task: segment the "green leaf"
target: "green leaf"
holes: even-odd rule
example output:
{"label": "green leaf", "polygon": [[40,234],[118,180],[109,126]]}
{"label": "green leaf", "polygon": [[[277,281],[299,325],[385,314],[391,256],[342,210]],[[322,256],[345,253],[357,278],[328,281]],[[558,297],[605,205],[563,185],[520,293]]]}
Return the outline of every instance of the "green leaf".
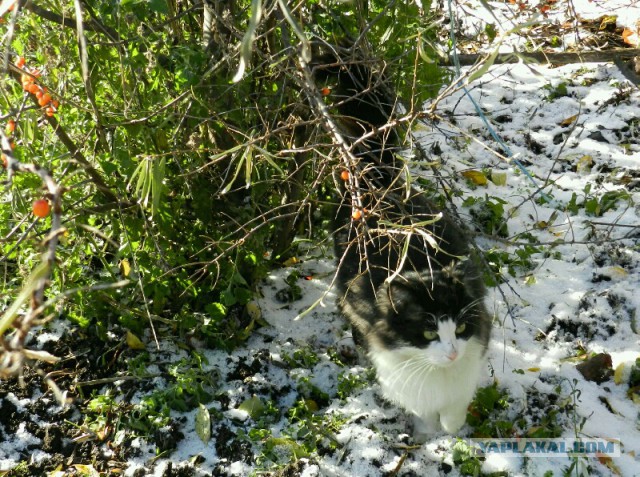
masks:
{"label": "green leaf", "polygon": [[196,433],[201,440],[206,444],[208,443],[211,437],[211,419],[209,411],[203,404],[199,404],[198,410],[197,410],[195,418],[195,429]]}
{"label": "green leaf", "polygon": [[497,186],[505,186],[507,181],[507,173],[505,172],[491,171],[491,181]]}
{"label": "green leaf", "polygon": [[255,420],[259,418],[263,414],[265,410],[265,406],[258,396],[254,395],[252,397],[242,402],[238,407],[238,409],[247,413],[251,418]]}
{"label": "green leaf", "polygon": [[165,14],[169,14],[169,10],[168,5],[166,0],[149,0],[148,3],[149,8],[154,11],[158,13]]}
{"label": "green leaf", "polygon": [[277,447],[282,447],[286,449],[292,455],[294,459],[307,458],[310,456],[309,452],[303,447],[299,444],[291,439],[281,437],[277,438],[275,437],[271,437],[266,440],[265,445],[265,449],[271,452]]}
{"label": "green leaf", "polygon": [[210,317],[215,321],[219,321],[225,318],[227,314],[227,308],[221,303],[214,302],[209,304],[204,307]]}

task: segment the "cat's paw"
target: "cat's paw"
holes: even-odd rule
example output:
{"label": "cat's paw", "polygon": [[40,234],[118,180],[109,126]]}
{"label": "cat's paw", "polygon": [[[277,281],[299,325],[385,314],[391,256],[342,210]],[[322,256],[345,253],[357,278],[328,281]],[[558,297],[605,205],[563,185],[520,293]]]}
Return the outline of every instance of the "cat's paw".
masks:
{"label": "cat's paw", "polygon": [[454,411],[446,412],[441,413],[440,418],[440,423],[445,431],[449,434],[454,434],[465,424],[466,418],[466,408]]}
{"label": "cat's paw", "polygon": [[416,415],[412,415],[413,429],[413,437],[414,441],[420,444],[424,443],[431,437],[441,431],[440,425],[437,414],[433,414],[422,418]]}

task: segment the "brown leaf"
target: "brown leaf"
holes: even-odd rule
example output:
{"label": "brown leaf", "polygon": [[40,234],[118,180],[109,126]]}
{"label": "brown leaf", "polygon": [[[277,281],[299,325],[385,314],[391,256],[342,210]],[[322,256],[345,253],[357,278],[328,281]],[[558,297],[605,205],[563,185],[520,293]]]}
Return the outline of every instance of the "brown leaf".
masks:
{"label": "brown leaf", "polygon": [[575,122],[578,117],[578,115],[577,114],[566,118],[560,122],[560,126],[564,126],[565,127],[570,125],[574,122]]}
{"label": "brown leaf", "polygon": [[625,43],[632,46],[638,46],[640,43],[640,39],[638,33],[631,30],[625,27],[621,35],[624,43]]}
{"label": "brown leaf", "polygon": [[606,353],[600,353],[576,365],[576,369],[581,373],[586,380],[601,383],[609,379],[613,374],[612,363],[612,359],[610,355]]}
{"label": "brown leaf", "polygon": [[605,454],[600,453],[596,453],[596,457],[600,463],[604,465],[614,474],[619,476],[622,475],[620,469],[614,464],[613,459],[609,456]]}

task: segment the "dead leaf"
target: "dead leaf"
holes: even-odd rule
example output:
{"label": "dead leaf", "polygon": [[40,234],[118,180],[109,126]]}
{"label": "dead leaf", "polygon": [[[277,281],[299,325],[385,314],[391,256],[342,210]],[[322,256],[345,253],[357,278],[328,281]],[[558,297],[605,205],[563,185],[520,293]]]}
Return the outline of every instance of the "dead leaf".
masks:
{"label": "dead leaf", "polygon": [[609,271],[612,276],[619,278],[623,278],[627,276],[629,272],[622,267],[620,266],[611,266],[610,268],[609,266]]}
{"label": "dead leaf", "polygon": [[627,396],[636,404],[640,405],[640,386],[635,386],[630,388],[627,392]]}
{"label": "dead leaf", "polygon": [[596,457],[600,463],[606,466],[609,470],[616,475],[622,475],[619,468],[613,463],[613,459],[609,456],[601,453],[596,453]]}
{"label": "dead leaf", "polygon": [[282,265],[286,267],[290,267],[297,264],[301,262],[297,257],[291,257],[284,261]]}
{"label": "dead leaf", "polygon": [[626,381],[625,376],[625,365],[624,363],[620,363],[616,368],[614,374],[614,383],[617,385],[623,384]]}
{"label": "dead leaf", "polygon": [[593,159],[591,155],[585,155],[578,159],[576,166],[576,172],[580,174],[585,174],[590,172],[593,166]]}
{"label": "dead leaf", "polygon": [[610,28],[615,28],[617,21],[617,16],[615,15],[604,15],[599,19],[600,21],[599,30],[601,31],[606,30]]}
{"label": "dead leaf", "polygon": [[560,122],[560,126],[564,126],[565,127],[570,125],[576,121],[578,117],[578,115],[576,114],[565,119]]}
{"label": "dead leaf", "polygon": [[128,259],[124,259],[120,261],[120,266],[121,272],[124,277],[128,277],[131,271],[131,267],[129,262]]}
{"label": "dead leaf", "polygon": [[581,373],[586,380],[595,382],[599,384],[609,379],[613,374],[612,363],[612,359],[610,355],[606,353],[599,353],[586,360],[583,362],[576,365],[576,369]]}
{"label": "dead leaf", "polygon": [[472,182],[473,184],[478,185],[487,185],[488,182],[487,177],[482,171],[472,170],[461,171],[461,175]]}
{"label": "dead leaf", "polygon": [[142,350],[146,348],[143,342],[134,334],[131,331],[127,330],[126,337],[126,342],[130,349],[138,350]]}
{"label": "dead leaf", "polygon": [[89,477],[99,477],[100,473],[91,465],[80,464],[76,464],[72,466],[80,473],[78,474]]}
{"label": "dead leaf", "polygon": [[624,28],[622,35],[623,42],[627,44],[635,47],[639,46],[640,42],[640,37],[637,32],[635,32],[627,28]]}

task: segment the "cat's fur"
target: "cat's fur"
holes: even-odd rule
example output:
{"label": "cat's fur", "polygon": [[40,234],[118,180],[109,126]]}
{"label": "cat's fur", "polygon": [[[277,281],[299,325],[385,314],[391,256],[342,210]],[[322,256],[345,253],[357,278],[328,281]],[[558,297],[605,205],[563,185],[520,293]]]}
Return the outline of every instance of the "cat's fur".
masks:
{"label": "cat's fur", "polygon": [[[492,322],[483,304],[485,293],[481,272],[464,231],[446,211],[438,208],[421,193],[403,183],[399,170],[403,162],[391,151],[399,145],[396,131],[388,131],[384,134],[373,134],[356,153],[361,163],[360,197],[368,209],[364,219],[352,219],[352,191],[343,190],[343,199],[336,217],[335,250],[339,266],[337,277],[340,310],[351,323],[356,341],[365,346],[374,365],[385,397],[416,415],[415,434],[420,438],[442,427],[448,433],[455,433],[465,422],[467,406],[473,397],[479,379],[486,365],[485,354]],[[374,131],[386,124],[393,111],[393,104],[365,63],[344,63],[332,53],[316,59],[314,73],[317,80],[333,82],[332,94],[340,123],[351,140],[359,134]]]}

